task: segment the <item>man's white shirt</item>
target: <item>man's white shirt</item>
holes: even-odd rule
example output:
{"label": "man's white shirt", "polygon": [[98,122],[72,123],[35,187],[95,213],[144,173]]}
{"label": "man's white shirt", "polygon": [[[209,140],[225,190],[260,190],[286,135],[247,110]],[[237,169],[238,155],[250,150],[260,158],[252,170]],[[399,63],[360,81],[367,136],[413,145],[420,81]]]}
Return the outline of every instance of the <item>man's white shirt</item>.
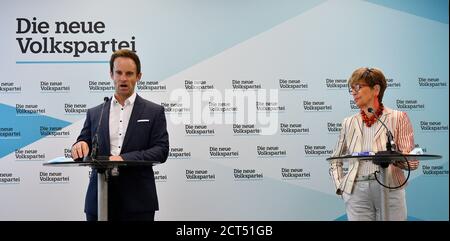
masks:
{"label": "man's white shirt", "polygon": [[127,129],[133,108],[136,97],[135,91],[130,97],[125,100],[124,106],[121,105],[113,95],[111,103],[109,117],[109,123],[110,145],[111,155],[120,155],[124,139]]}

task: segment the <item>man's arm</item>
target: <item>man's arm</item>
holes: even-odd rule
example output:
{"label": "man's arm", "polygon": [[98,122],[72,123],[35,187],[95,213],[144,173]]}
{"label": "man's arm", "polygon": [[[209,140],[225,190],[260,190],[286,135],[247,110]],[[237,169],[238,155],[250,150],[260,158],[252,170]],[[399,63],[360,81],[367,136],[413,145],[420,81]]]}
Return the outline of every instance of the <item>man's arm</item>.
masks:
{"label": "man's arm", "polygon": [[71,153],[73,160],[77,159],[82,158],[89,155],[91,143],[91,127],[90,122],[91,124],[90,117],[90,110],[88,110],[87,113],[86,119],[83,127],[77,139],[77,142],[73,145],[72,146]]}

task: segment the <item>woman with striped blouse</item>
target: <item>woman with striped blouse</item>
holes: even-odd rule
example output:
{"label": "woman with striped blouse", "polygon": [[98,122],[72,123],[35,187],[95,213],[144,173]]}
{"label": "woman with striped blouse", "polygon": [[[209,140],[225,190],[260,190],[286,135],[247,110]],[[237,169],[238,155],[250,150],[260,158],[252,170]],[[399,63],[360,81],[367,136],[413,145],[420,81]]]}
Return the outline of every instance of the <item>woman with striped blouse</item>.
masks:
{"label": "woman with striped blouse", "polygon": [[[394,110],[384,106],[382,101],[387,85],[385,77],[381,70],[374,68],[358,68],[353,73],[348,81],[349,91],[356,105],[360,108],[360,112],[344,119],[338,141],[332,157],[347,155],[360,152],[370,152],[375,153],[386,150],[386,143],[388,139],[387,129],[379,122],[383,122],[393,135],[393,140],[399,152],[408,153],[414,148],[414,132],[409,118],[405,112]],[[381,220],[381,191],[382,187],[375,178],[381,167],[371,161],[354,159],[349,159],[347,172],[343,173],[343,162],[340,158],[331,162],[330,173],[333,177],[336,193],[344,199],[348,220]],[[409,168],[407,163],[398,161],[391,164],[385,169],[387,176],[384,185],[397,188],[389,189],[387,203],[389,210],[387,220],[406,220],[407,214],[404,184],[405,180],[404,170],[416,170],[419,165],[419,161],[409,161]],[[378,122],[376,116],[380,119]]]}

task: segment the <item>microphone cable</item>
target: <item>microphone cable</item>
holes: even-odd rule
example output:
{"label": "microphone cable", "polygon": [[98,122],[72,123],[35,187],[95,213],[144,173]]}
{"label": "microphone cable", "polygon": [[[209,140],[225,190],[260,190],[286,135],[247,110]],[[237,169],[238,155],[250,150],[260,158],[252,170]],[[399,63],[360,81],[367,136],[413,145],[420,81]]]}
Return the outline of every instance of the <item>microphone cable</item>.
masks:
{"label": "microphone cable", "polygon": [[[403,158],[404,158],[406,163],[408,167],[408,169],[407,176],[404,182],[400,185],[396,187],[391,187],[384,184],[378,179],[377,174],[381,173],[379,172],[381,171],[375,171],[374,174],[376,181],[382,186],[389,189],[397,189],[405,185],[409,179],[411,171],[411,168],[409,163],[407,159],[404,155],[401,154]],[[387,181],[386,179],[385,182]]]}

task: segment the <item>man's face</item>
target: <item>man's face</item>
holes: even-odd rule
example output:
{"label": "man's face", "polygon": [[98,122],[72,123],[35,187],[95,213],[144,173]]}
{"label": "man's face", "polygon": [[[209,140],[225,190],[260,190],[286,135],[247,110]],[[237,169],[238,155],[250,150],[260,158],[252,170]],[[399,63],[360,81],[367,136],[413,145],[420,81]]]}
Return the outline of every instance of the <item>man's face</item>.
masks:
{"label": "man's face", "polygon": [[140,80],[142,73],[137,74],[137,70],[135,62],[130,58],[123,57],[119,57],[114,60],[113,68],[113,72],[111,73],[111,77],[114,81],[115,91],[116,95],[125,99],[129,97],[133,94],[135,87],[136,83]]}

